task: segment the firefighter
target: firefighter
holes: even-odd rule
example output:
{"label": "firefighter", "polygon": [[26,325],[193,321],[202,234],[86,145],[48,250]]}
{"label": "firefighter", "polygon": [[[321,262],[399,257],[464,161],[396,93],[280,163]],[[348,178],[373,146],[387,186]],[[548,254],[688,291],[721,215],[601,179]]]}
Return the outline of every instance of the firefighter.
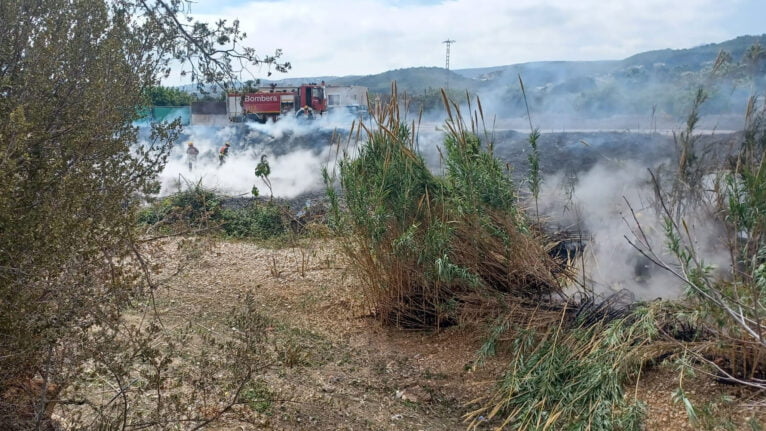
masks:
{"label": "firefighter", "polygon": [[186,151],[189,170],[192,171],[193,167],[196,163],[197,161],[197,157],[199,153],[199,150],[194,146],[193,142],[188,142],[188,147]]}
{"label": "firefighter", "polygon": [[219,159],[219,166],[223,165],[228,155],[229,147],[230,149],[230,144],[231,143],[227,142],[219,149],[219,155],[218,153]]}
{"label": "firefighter", "polygon": [[306,105],[298,111],[297,116],[302,119],[313,119],[313,114],[309,106],[307,105]]}

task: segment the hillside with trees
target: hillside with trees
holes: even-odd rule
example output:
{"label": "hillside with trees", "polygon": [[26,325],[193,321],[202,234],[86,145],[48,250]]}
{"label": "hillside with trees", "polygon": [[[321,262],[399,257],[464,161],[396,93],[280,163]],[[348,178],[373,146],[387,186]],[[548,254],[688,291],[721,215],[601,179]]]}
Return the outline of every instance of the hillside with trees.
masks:
{"label": "hillside with trees", "polygon": [[738,114],[753,88],[764,88],[766,77],[763,48],[766,44],[766,35],[756,36],[742,36],[732,40],[686,49],[668,49],[640,53],[622,60],[602,61],[550,61],[448,71],[438,67],[425,67],[394,70],[375,75],[333,78],[324,78],[329,83],[367,86],[373,94],[385,96],[389,91],[391,82],[396,81],[399,88],[417,99],[415,105],[427,110],[436,105],[437,98],[427,96],[435,88],[448,86],[453,94],[475,94],[486,100],[506,100],[497,110],[497,115],[522,116],[524,109],[517,83],[519,75],[523,78],[532,107],[539,112],[553,114],[572,112],[593,117],[621,114],[626,115],[668,115],[680,119],[684,114],[683,109],[690,102],[696,87],[704,84],[713,68],[718,76],[717,88],[711,91],[710,100],[703,109],[705,113]]}

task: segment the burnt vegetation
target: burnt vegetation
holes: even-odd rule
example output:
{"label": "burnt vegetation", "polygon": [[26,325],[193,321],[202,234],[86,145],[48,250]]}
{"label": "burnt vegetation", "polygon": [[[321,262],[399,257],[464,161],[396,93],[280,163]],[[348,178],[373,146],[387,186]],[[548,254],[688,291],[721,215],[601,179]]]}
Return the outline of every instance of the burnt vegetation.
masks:
{"label": "burnt vegetation", "polygon": [[[183,21],[184,1],[7,1],[0,3],[0,219],[0,429],[203,429],[237,412],[268,414],[275,395],[261,377],[269,368],[298,368],[311,361],[295,340],[310,339],[303,332],[277,342],[274,332],[285,331],[250,294],[239,295],[222,315],[185,316],[186,324],[171,328],[164,319],[157,293],[197,257],[213,251],[215,240],[272,241],[267,245],[298,247],[310,235],[338,240],[367,311],[380,325],[430,334],[452,327],[481,334],[484,340],[468,368],[479,369],[491,358],[506,364],[493,387],[463,407],[466,428],[606,430],[641,430],[646,408],[629,389],[645,370],[671,363],[680,371],[676,399],[694,427],[724,427],[686,396],[683,376],[706,373],[721,382],[743,386],[762,397],[766,387],[766,112],[761,98],[750,98],[743,130],[726,154],[707,152],[695,129],[708,97],[704,87],[691,93],[686,128],[674,136],[676,164],[647,172],[654,194],[648,210],[662,223],[659,237],[629,205],[633,236],[626,238],[641,254],[641,263],[665,271],[686,290],[678,300],[640,302],[627,290],[600,294],[582,273],[590,238],[582,229],[555,232],[539,209],[545,139],[529,122],[527,170],[519,179],[497,153],[496,136],[487,126],[481,102],[468,96],[461,107],[452,93],[427,91],[429,104],[438,96],[446,111],[439,175],[430,169],[418,149],[418,124],[405,119],[411,99],[397,94],[396,84],[384,102],[371,107],[372,121],[354,125],[346,137],[357,146],[337,142],[338,164],[323,171],[327,204],[295,209],[273,197],[268,160],[263,156],[252,172],[269,196],[253,187],[253,199],[227,198],[194,182],[172,195],[159,198],[156,179],[180,133],[178,123],[155,125],[144,141],[133,124],[148,98],[178,99],[178,94],[155,87],[174,61],[185,61],[195,80],[210,83],[231,80],[238,65],[248,63],[286,70],[290,64],[278,62],[281,52],[262,57],[239,45],[243,37],[236,22],[210,25]],[[761,84],[765,55],[757,44],[737,63],[722,53],[709,75]],[[711,225],[723,236],[729,271],[708,264],[694,226]],[[157,263],[172,249],[180,250],[183,262],[165,268]],[[513,98],[530,116],[522,81]],[[303,248],[298,272],[305,276],[307,259]],[[275,261],[272,277],[283,276]],[[321,339],[311,345],[322,351]]]}
{"label": "burnt vegetation", "polygon": [[[537,130],[530,134],[529,192],[525,210],[522,195],[493,152],[492,135],[479,128],[484,119],[480,102],[466,124],[455,104],[444,96],[448,114],[442,159],[444,175],[436,177],[428,170],[415,147],[416,133],[399,119],[396,93],[376,113],[379,129],[368,130],[357,155],[344,153],[337,172],[324,172],[331,204],[331,225],[344,239],[345,252],[362,278],[370,312],[385,324],[407,329],[436,329],[455,324],[468,326],[483,322],[490,335],[478,354],[477,365],[506,345],[511,362],[494,392],[477,400],[465,417],[469,428],[480,428],[486,424],[515,429],[641,430],[645,406],[622,391],[625,385],[638,378],[642,369],[675,362],[683,374],[697,372],[714,375],[718,380],[764,390],[763,310],[760,203],[763,149],[763,108],[753,97],[748,107],[745,132],[735,136],[736,143],[726,157],[705,150],[695,129],[707,92],[696,90],[685,129],[675,136],[677,165],[662,168],[663,178],[647,173],[654,183],[654,213],[664,226],[664,236],[650,235],[633,212],[634,237],[625,238],[641,253],[639,277],[647,276],[649,266],[667,271],[688,289],[681,300],[641,303],[626,289],[606,296],[595,293],[587,278],[578,283],[572,274],[586,243],[584,235],[551,234],[539,220],[536,204]],[[732,272],[715,271],[703,259],[691,224],[711,223],[726,234]],[[706,406],[694,406],[680,384],[675,396],[694,426],[714,427],[722,424],[703,416]],[[665,241],[669,249],[660,253],[656,241]]]}

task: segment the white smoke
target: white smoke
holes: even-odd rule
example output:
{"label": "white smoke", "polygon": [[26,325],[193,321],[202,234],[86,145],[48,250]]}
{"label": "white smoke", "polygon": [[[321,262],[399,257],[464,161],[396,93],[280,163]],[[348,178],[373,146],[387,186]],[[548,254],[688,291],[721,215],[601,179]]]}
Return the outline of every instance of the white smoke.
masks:
{"label": "white smoke", "polygon": [[[583,261],[576,262],[582,278],[583,266],[589,284],[597,293],[609,293],[628,288],[638,299],[675,298],[682,293],[682,283],[673,275],[654,264],[629,243],[645,236],[659,256],[666,263],[672,264],[678,260],[667,251],[663,217],[656,210],[653,186],[646,167],[634,161],[602,161],[584,173],[557,174],[546,177],[541,192],[541,209],[548,218],[571,232],[585,234],[587,241]],[[728,253],[720,231],[704,212],[688,213],[685,217],[695,246],[705,262],[726,272],[729,265]],[[638,231],[639,224],[643,232]]]}
{"label": "white smoke", "polygon": [[[575,233],[579,231],[587,235],[584,271],[589,283],[601,294],[628,288],[640,299],[677,297],[681,292],[680,282],[671,275],[655,266],[629,244],[627,238],[635,239],[635,221],[626,201],[630,203],[641,226],[657,251],[670,263],[675,259],[663,252],[665,241],[662,220],[653,207],[654,195],[646,163],[637,153],[634,160],[619,160],[610,154],[601,154],[600,161],[584,172],[561,172],[545,177],[540,198],[541,213],[561,227]],[[353,156],[355,148],[344,146],[349,140],[347,134],[352,122],[359,119],[345,112],[338,112],[310,121],[302,121],[292,118],[264,124],[251,123],[220,127],[190,126],[185,129],[186,137],[173,148],[167,165],[160,177],[162,184],[161,194],[168,195],[196,183],[230,196],[250,196],[254,185],[263,197],[270,192],[263,182],[255,176],[254,171],[262,156],[266,156],[271,168],[270,178],[275,196],[289,199],[308,192],[317,192],[323,188],[321,169],[326,167],[333,171],[341,150],[346,150]],[[728,263],[728,256],[722,248],[719,232],[712,228],[703,215],[691,214],[686,219],[707,262],[725,269]],[[424,123],[416,132],[416,148],[436,175],[443,174],[443,164],[439,150],[444,140],[443,123]],[[201,151],[196,165],[189,169],[185,153],[189,140]],[[218,150],[225,141],[231,142],[230,154],[223,165],[219,165]],[[331,137],[337,133],[344,144],[339,147]],[[285,149],[297,137],[301,144]],[[510,147],[512,151],[524,151],[514,144]],[[613,151],[612,146],[604,146],[603,152]],[[544,162],[546,149],[541,147]]]}
{"label": "white smoke", "polygon": [[[253,186],[257,187],[261,195],[268,195],[269,191],[264,182],[255,175],[255,169],[264,155],[271,168],[270,178],[274,196],[289,199],[304,193],[316,191],[322,189],[321,168],[334,163],[335,157],[331,140],[332,130],[339,130],[342,123],[347,130],[351,123],[344,123],[348,118],[338,116],[331,118],[325,117],[309,122],[298,121],[294,118],[264,124],[250,123],[223,127],[201,126],[189,126],[184,129],[186,136],[172,149],[167,165],[159,177],[161,184],[160,195],[168,195],[197,183],[223,194],[234,196],[250,196]],[[188,142],[192,142],[199,151],[196,163],[190,168],[186,152]],[[219,163],[218,152],[225,142],[230,142],[231,146],[223,164]],[[293,148],[283,148],[297,138],[301,138],[301,144]]]}
{"label": "white smoke", "polygon": [[317,115],[314,120],[307,120],[289,114],[282,117],[276,122],[268,121],[265,123],[249,122],[245,124],[251,129],[267,135],[274,139],[283,139],[287,134],[300,137],[314,135],[318,131],[349,130],[353,121],[360,122],[359,118],[353,115],[347,110],[337,109],[321,115]]}

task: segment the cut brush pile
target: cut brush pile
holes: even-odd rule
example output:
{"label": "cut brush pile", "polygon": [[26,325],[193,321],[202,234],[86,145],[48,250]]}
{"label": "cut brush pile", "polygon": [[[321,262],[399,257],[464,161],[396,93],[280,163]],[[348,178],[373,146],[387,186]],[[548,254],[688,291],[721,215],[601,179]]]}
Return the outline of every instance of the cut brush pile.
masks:
{"label": "cut brush pile", "polygon": [[[416,150],[417,133],[400,119],[395,89],[390,103],[376,111],[376,127],[372,129],[362,127],[366,137],[355,156],[345,153],[339,164],[339,174],[324,172],[331,203],[332,225],[336,232],[344,236],[346,253],[363,275],[365,293],[372,312],[386,323],[405,328],[437,328],[456,323],[461,318],[461,305],[468,296],[475,300],[477,293],[501,292],[520,301],[537,301],[561,292],[558,280],[562,265],[547,254],[542,242],[518,206],[516,189],[504,167],[492,154],[492,143],[478,134],[478,116],[468,129],[457,111],[448,110],[447,133],[444,144],[445,176],[433,176]],[[344,201],[343,205],[336,190],[338,179]]]}
{"label": "cut brush pile", "polygon": [[625,385],[632,378],[637,377],[643,365],[665,353],[669,347],[657,342],[660,338],[657,315],[662,313],[662,302],[643,306],[623,303],[625,292],[618,292],[600,301],[586,294],[576,303],[564,306],[560,311],[558,322],[546,327],[540,326],[531,313],[527,324],[505,322],[500,324],[480,352],[480,360],[493,354],[499,337],[503,334],[509,334],[513,337],[507,341],[510,358],[506,370],[493,391],[486,396],[474,401],[475,409],[465,415],[469,430],[489,425],[496,429],[551,430],[640,430],[645,412],[643,404],[626,394]]}

